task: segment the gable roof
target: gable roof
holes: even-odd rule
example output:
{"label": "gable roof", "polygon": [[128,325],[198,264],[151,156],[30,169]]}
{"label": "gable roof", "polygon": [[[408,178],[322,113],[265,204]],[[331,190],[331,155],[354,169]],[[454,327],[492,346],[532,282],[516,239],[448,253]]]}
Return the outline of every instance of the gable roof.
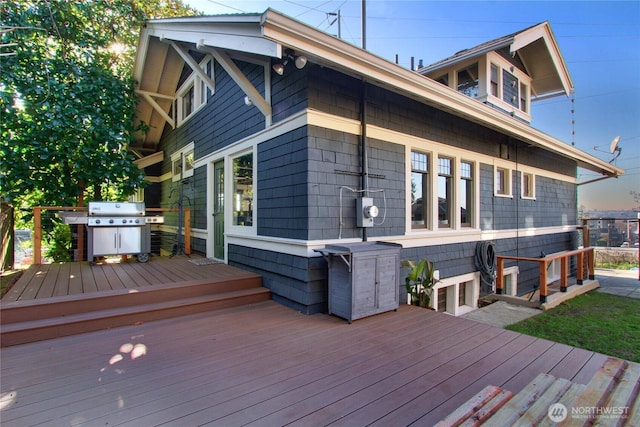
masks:
{"label": "gable roof", "polygon": [[[532,127],[421,75],[273,10],[269,9],[261,14],[245,14],[164,19],[149,21],[141,34],[134,72],[140,98],[137,117],[149,125],[151,131],[138,143],[150,151],[157,147],[166,121],[171,119],[168,114],[185,59],[185,49],[202,50],[212,54],[234,78],[253,102],[266,116],[270,114],[270,107],[236,67],[230,57],[249,57],[269,63],[272,58],[281,58],[285,49],[290,48],[298,54],[304,54],[310,62],[331,68],[403,95],[516,138],[529,144],[575,160],[579,166],[607,176],[622,175],[623,170],[548,135]],[[525,39],[519,38],[518,44]]]}
{"label": "gable roof", "polygon": [[569,95],[574,92],[574,86],[567,67],[552,31],[549,23],[545,21],[515,33],[486,42],[472,48],[463,50],[449,57],[418,70],[420,74],[426,75],[451,66],[483,55],[490,52],[508,48],[510,55],[518,56],[524,67],[524,71],[532,78],[532,90],[537,100],[561,94]]}

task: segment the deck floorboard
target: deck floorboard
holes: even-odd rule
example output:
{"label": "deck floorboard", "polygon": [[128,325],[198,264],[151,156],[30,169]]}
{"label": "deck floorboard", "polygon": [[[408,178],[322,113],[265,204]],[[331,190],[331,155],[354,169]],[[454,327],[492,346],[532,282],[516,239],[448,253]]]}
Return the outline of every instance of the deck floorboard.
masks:
{"label": "deck floorboard", "polygon": [[542,371],[590,379],[607,357],[443,314],[404,305],[399,310],[357,320],[351,324],[329,315],[303,315],[272,301],[256,304],[21,345],[1,349],[1,391],[7,398],[19,396],[2,411],[3,426],[42,425],[221,425],[357,425],[433,424],[487,385],[503,386],[516,393]]}

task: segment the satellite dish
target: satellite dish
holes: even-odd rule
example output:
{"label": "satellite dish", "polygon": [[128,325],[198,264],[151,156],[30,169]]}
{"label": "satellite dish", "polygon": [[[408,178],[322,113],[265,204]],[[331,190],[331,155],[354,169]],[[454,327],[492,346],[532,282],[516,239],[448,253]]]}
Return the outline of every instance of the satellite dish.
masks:
{"label": "satellite dish", "polygon": [[619,142],[620,138],[620,136],[616,136],[612,141],[610,145],[610,153],[613,154],[616,150],[620,151],[620,150],[617,146]]}
{"label": "satellite dish", "polygon": [[613,157],[609,162],[610,164],[614,162],[619,156],[621,153],[621,148],[617,146],[620,139],[620,136],[616,136],[612,141],[610,145],[610,153],[615,155]]}

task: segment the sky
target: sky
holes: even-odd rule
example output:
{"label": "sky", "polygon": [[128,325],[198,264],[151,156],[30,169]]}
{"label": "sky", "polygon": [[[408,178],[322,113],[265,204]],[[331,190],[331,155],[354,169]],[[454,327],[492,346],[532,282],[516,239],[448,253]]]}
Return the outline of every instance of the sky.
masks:
{"label": "sky", "polygon": [[[366,0],[366,49],[387,60],[394,61],[397,55],[399,64],[409,68],[413,56],[417,65],[419,60],[428,65],[462,50],[523,29],[544,21],[549,21],[573,81],[576,92],[570,97],[562,96],[532,103],[532,126],[593,156],[609,162],[614,157],[609,151],[611,141],[619,135],[620,156],[613,163],[626,171],[623,176],[578,186],[578,205],[588,210],[616,210],[640,208],[640,202],[635,202],[631,192],[640,193],[640,1],[424,1]],[[284,0],[262,1],[226,0],[183,0],[186,4],[207,14],[259,13],[271,8],[332,35],[339,35],[348,42],[362,48],[362,0]],[[578,182],[585,182],[601,177],[596,173],[579,169]],[[339,27],[336,15],[339,10],[341,18]]]}

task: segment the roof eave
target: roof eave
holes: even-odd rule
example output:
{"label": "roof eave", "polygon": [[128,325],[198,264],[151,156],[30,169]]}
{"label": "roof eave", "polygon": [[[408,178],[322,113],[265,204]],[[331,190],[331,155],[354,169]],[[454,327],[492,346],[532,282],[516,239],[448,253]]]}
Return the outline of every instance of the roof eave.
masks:
{"label": "roof eave", "polygon": [[516,137],[526,142],[575,160],[578,166],[604,175],[615,176],[623,174],[623,170],[603,161],[496,110],[453,90],[449,90],[433,80],[390,62],[371,53],[271,10],[267,10],[264,15],[263,30],[265,37],[278,43],[321,58],[337,69],[347,69],[370,80],[375,81],[420,98],[429,104],[438,106],[461,117]]}

